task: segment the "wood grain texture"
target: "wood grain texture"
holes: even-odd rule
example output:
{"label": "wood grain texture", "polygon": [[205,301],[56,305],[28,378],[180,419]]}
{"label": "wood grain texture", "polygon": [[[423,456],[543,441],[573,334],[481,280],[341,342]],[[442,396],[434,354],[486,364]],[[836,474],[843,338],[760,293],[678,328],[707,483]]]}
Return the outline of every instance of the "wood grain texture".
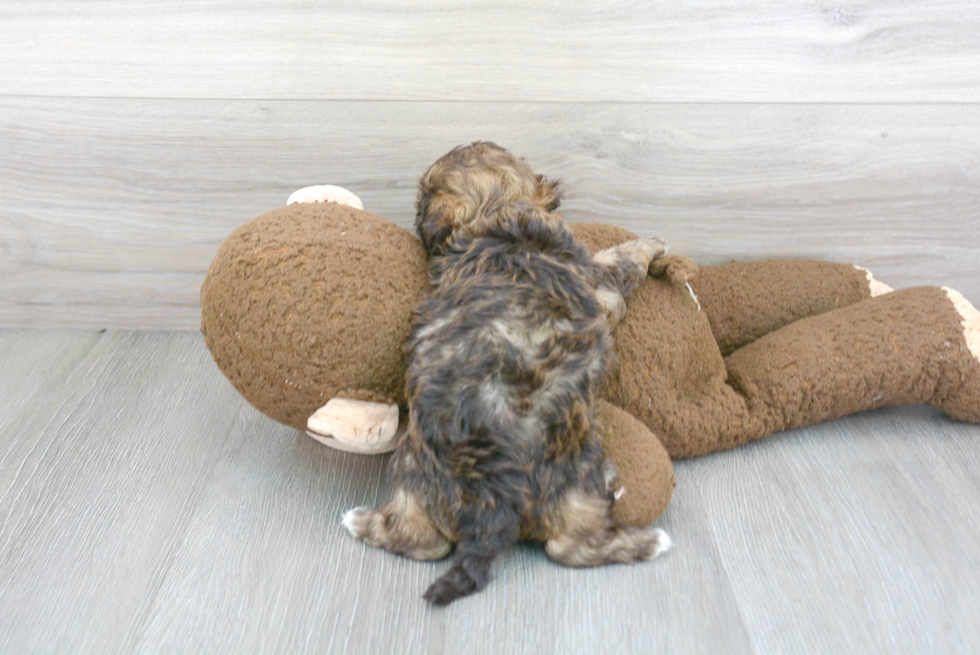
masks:
{"label": "wood grain texture", "polygon": [[710,458],[692,461],[694,483],[727,571],[738,571],[731,581],[741,614],[759,652],[919,652],[970,653],[980,649],[980,628],[975,619],[980,613],[980,554],[974,546],[980,539],[980,509],[974,499],[980,491],[979,427],[950,421],[934,410],[923,406],[879,410],[796,431],[718,456],[725,464],[712,467]]}
{"label": "wood grain texture", "polygon": [[0,576],[0,652],[124,652],[130,633],[139,626],[166,573],[223,443],[228,439],[243,402],[220,376],[197,335],[156,333],[124,334],[0,332],[0,350],[11,351],[3,360],[3,416],[0,422],[0,546],[4,564]]}
{"label": "wood grain texture", "polygon": [[88,0],[7,0],[0,11],[0,94],[123,97],[497,101],[748,102],[978,102],[980,94],[980,6],[972,0],[937,0],[923,4],[882,0],[843,4],[812,0],[705,0],[690,3],[617,0],[591,4],[544,0],[502,5],[488,1],[439,0],[405,3],[387,1],[310,3],[291,0],[233,3],[222,0],[157,2],[144,5]]}
{"label": "wood grain texture", "polygon": [[735,258],[798,257],[862,263],[891,285],[949,284],[980,305],[980,126],[975,105],[707,105],[218,101],[6,98],[0,110],[0,325],[196,329],[199,323],[199,287],[218,245],[236,225],[282,204],[293,189],[313,183],[337,182],[359,193],[369,209],[411,229],[416,180],[428,164],[452,146],[478,138],[492,139],[526,156],[538,170],[564,179],[566,220],[607,222],[668,239],[674,249],[707,264]]}
{"label": "wood grain texture", "polygon": [[[415,653],[419,652],[553,654],[603,651],[618,652],[749,652],[749,642],[714,548],[703,538],[710,530],[699,512],[684,512],[684,499],[678,502],[684,519],[670,529],[687,545],[670,567],[657,562],[642,566],[581,570],[562,568],[549,561],[539,547],[524,545],[497,561],[493,582],[484,593],[440,611],[431,611],[421,599],[422,592],[448,566],[448,562],[412,562],[369,547],[351,538],[339,525],[343,512],[357,505],[384,503],[383,458],[360,457],[326,449],[304,435],[261,419],[248,430],[243,443],[227,448],[156,603],[137,652]],[[711,589],[711,595],[687,594],[691,588]],[[706,621],[715,629],[703,631]]]}
{"label": "wood grain texture", "polygon": [[550,562],[538,546],[523,544],[496,562],[488,590],[441,610],[431,610],[419,596],[449,563],[419,563],[374,550],[351,538],[338,524],[343,510],[382,502],[384,457],[362,457],[331,450],[256,413],[221,379],[198,335],[182,333],[94,333],[1,330],[0,385],[5,411],[0,417],[0,651],[104,653],[467,653],[568,654],[604,652],[735,653],[976,653],[980,643],[975,617],[980,613],[980,455],[978,426],[954,423],[927,407],[890,408],[798,430],[724,453],[676,463],[678,485],[672,505],[659,523],[675,540],[675,549],[650,564],[573,571]]}

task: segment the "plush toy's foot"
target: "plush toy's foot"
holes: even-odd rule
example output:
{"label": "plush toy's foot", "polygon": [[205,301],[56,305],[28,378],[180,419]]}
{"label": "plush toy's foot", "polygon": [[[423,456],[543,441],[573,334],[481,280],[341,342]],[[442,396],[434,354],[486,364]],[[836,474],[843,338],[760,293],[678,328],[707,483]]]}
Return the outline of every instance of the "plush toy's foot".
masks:
{"label": "plush toy's foot", "polygon": [[861,271],[866,275],[870,296],[875,297],[893,292],[895,290],[888,285],[876,279],[870,270],[862,266],[854,265],[855,268]]}
{"label": "plush toy's foot", "polygon": [[959,318],[966,348],[955,361],[949,362],[956,372],[958,385],[950,385],[953,391],[930,402],[955,419],[971,422],[980,422],[980,312],[956,290],[947,287],[943,287]]}
{"label": "plush toy's foot", "polygon": [[393,451],[395,447],[399,418],[398,405],[339,398],[334,398],[309,417],[307,424],[307,434],[321,443],[345,451],[366,454],[375,454]]}
{"label": "plush toy's foot", "polygon": [[358,209],[363,209],[363,205],[358,196],[344,188],[332,185],[316,185],[302,188],[292,193],[287,200],[287,205],[302,203],[333,202]]}

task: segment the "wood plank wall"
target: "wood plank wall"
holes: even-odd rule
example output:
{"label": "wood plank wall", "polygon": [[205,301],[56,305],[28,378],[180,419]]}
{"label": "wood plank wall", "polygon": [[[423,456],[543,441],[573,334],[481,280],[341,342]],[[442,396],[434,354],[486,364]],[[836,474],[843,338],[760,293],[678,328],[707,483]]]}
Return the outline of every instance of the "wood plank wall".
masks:
{"label": "wood plank wall", "polygon": [[455,144],[485,137],[524,155],[537,169],[565,180],[567,220],[609,222],[662,238],[702,263],[781,256],[860,262],[892,285],[949,284],[980,305],[980,4],[974,0],[827,2],[823,0],[725,0],[575,3],[544,0],[504,4],[475,0],[415,2],[165,1],[150,4],[78,0],[6,0],[0,7],[0,325],[86,328],[197,329],[199,285],[219,244],[236,225],[283,202],[292,189],[312,183],[337,182],[361,194],[367,208],[410,228],[416,179],[429,163]]}

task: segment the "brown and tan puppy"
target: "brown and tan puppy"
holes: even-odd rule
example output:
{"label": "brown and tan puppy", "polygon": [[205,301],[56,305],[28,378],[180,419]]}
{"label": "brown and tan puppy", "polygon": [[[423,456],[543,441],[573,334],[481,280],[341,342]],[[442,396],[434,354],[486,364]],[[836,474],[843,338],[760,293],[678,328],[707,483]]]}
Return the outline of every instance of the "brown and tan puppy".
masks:
{"label": "brown and tan puppy", "polygon": [[493,559],[521,538],[545,542],[548,555],[567,566],[589,566],[650,560],[671,545],[664,531],[614,526],[610,513],[614,495],[608,484],[613,476],[597,435],[597,403],[611,360],[610,328],[623,316],[626,299],[664,249],[662,242],[638,238],[592,255],[561,224],[557,184],[535,174],[526,163],[493,144],[480,142],[455,149],[440,159],[421,177],[415,225],[430,259],[431,294],[416,313],[408,375],[409,429],[389,463],[392,498],[382,509],[355,508],[344,516],[344,525],[355,536],[373,545],[416,559],[441,559],[457,544],[455,563],[425,594],[427,600],[441,605],[484,588]]}

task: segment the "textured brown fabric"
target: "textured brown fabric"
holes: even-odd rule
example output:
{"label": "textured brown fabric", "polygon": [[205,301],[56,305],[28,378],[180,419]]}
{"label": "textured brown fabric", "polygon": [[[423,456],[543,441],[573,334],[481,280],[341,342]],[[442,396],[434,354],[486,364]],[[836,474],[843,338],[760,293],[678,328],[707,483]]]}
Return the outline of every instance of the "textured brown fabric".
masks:
{"label": "textured brown fabric", "polygon": [[[277,421],[305,430],[307,417],[332,397],[403,403],[406,354],[403,350],[410,327],[412,310],[427,282],[427,264],[420,242],[408,232],[373,214],[328,203],[293,205],[267,213],[238,228],[220,248],[202,288],[202,333],[220,369],[253,406]],[[627,493],[615,506],[613,518],[625,525],[648,525],[661,515],[669,502],[674,486],[673,470],[667,452],[643,425],[617,408],[605,405],[600,407],[607,453],[616,466]]]}
{"label": "textured brown fabric", "polygon": [[[715,339],[724,356],[762,336],[797,320],[847,306],[871,296],[866,274],[852,265],[808,260],[766,260],[754,262],[732,262],[726,265],[697,267],[689,260],[668,254],[659,261],[661,270],[652,271],[681,281],[680,259],[693,265],[689,280],[709,321]],[[569,228],[593,253],[634,238],[635,234],[615,226],[596,224],[574,224]]]}
{"label": "textured brown fabric", "polygon": [[419,241],[409,232],[374,214],[332,203],[291,205],[258,217],[233,232],[218,251],[202,288],[202,333],[220,369],[251,404],[275,420],[304,430],[309,416],[333,396],[388,402],[402,401],[406,361],[403,349],[409,334],[412,311],[427,283],[426,257]]}
{"label": "textured brown fabric", "polygon": [[866,274],[851,265],[801,260],[767,260],[756,262],[734,262],[726,265],[702,267],[692,285],[709,320],[715,340],[725,355],[763,336],[797,320],[847,306],[870,297]]}
{"label": "textured brown fabric", "polygon": [[648,428],[624,411],[602,400],[599,404],[599,422],[601,426],[603,447],[608,458],[615,463],[617,474],[616,486],[623,488],[624,494],[613,506],[613,519],[619,525],[642,527],[650,525],[667,509],[676,484],[670,459],[659,439],[650,432]]}
{"label": "textured brown fabric", "polygon": [[[681,274],[673,276],[651,277],[636,289],[629,300],[626,316],[614,332],[614,349],[618,363],[606,393],[607,399],[638,419],[662,440],[671,457],[684,457],[704,453],[709,443],[716,450],[733,447],[740,436],[739,431],[730,428],[748,424],[749,416],[744,399],[726,384],[727,376],[723,359],[712,333],[707,314],[701,310],[684,283],[688,276]],[[631,232],[611,226],[591,224],[571,225],[574,235],[594,252],[636,237]],[[675,261],[674,270],[688,272],[688,268]],[[671,270],[669,264],[663,272]]]}
{"label": "textured brown fabric", "polygon": [[649,278],[632,294],[625,317],[613,334],[614,348],[619,363],[605,395],[608,400],[636,417],[660,437],[672,458],[704,453],[706,444],[712,444],[715,450],[734,446],[739,431],[729,430],[729,426],[745,425],[749,418],[744,399],[726,384],[727,375],[722,356],[713,338],[706,315],[698,310],[696,303],[685,286],[659,278]]}
{"label": "textured brown fabric", "polygon": [[[630,303],[627,317],[614,335],[621,365],[607,398],[640,419],[662,439],[672,458],[696,456],[731,448],[772,433],[886,405],[930,403],[961,420],[980,422],[980,365],[967,348],[959,315],[942,289],[931,287],[905,289],[792,323],[740,349],[725,359],[721,370],[713,356],[721,353],[704,339],[705,322],[683,314],[684,306],[676,291],[660,280],[650,280],[638,290],[639,296]],[[689,321],[687,331],[675,327]]]}
{"label": "textured brown fabric", "polygon": [[629,240],[639,238],[635,234],[625,229],[610,225],[581,223],[579,224],[571,224],[567,226],[574,236],[594,254],[599,251],[619,244]]}
{"label": "textured brown fabric", "polygon": [[[646,526],[667,507],[674,483],[670,460],[649,433],[660,439],[671,457],[687,457],[727,449],[774,432],[885,405],[930,402],[960,420],[980,422],[980,364],[968,350],[959,314],[943,289],[918,287],[869,299],[865,274],[848,266],[816,262],[776,261],[698,268],[683,257],[669,256],[632,295],[626,316],[613,334],[617,364],[605,396],[615,407],[602,405],[607,453],[617,466],[627,494],[614,507],[620,523]],[[426,286],[426,259],[420,243],[412,234],[373,214],[330,203],[292,206],[267,213],[236,230],[220,248],[202,289],[202,332],[219,367],[249,402],[275,420],[303,429],[310,414],[332,397],[403,402],[407,339],[413,310]],[[636,236],[612,225],[575,225],[571,230],[595,252]],[[748,343],[724,359],[715,335],[731,346]],[[692,276],[697,302],[685,285]]]}
{"label": "textured brown fabric", "polygon": [[764,436],[778,430],[806,425],[876,407],[927,402],[962,420],[980,421],[980,365],[967,348],[960,317],[944,290],[932,286],[899,290],[839,310],[795,322],[733,353],[726,360],[732,384],[746,398],[752,419],[742,435],[747,438]]}
{"label": "textured brown fabric", "polygon": [[[937,288],[906,289],[871,299],[866,274],[850,265],[798,260],[771,260],[700,268],[692,283],[702,311],[683,285],[683,275],[647,278],[628,302],[628,313],[613,335],[619,365],[605,397],[634,416],[661,438],[671,458],[689,457],[727,449],[779,431],[886,405],[929,402],[959,420],[980,422],[980,365],[967,348],[960,316],[944,290]],[[575,225],[572,232],[595,251],[635,237],[625,230],[604,225]],[[727,351],[743,345],[723,360],[717,337]]]}

